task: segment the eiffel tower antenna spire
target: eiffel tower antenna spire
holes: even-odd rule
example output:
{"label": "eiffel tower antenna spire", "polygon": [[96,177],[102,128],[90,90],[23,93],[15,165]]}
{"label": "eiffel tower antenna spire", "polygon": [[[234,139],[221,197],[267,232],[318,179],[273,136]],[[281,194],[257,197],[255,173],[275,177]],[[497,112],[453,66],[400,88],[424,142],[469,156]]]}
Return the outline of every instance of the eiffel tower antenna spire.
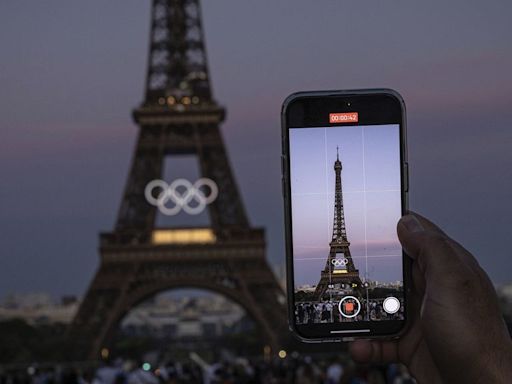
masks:
{"label": "eiffel tower antenna spire", "polygon": [[145,105],[158,104],[173,107],[181,105],[202,104],[210,104],[212,96],[205,45],[204,40],[199,0],[178,0],[174,1],[162,0],[154,0],[152,7],[152,17],[146,86]]}
{"label": "eiffel tower antenna spire", "polygon": [[335,196],[334,217],[333,234],[332,239],[339,242],[343,241],[347,241],[347,237],[345,225],[344,211],[342,189],[341,173],[342,169],[342,164],[339,158],[339,148],[337,145],[337,158],[334,163],[335,177]]}

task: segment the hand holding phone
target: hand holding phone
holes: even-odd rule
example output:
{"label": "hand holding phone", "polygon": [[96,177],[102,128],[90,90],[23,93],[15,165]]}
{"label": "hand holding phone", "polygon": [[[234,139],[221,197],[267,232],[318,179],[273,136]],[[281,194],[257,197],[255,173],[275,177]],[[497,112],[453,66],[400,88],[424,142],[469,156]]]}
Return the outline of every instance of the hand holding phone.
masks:
{"label": "hand holding phone", "polygon": [[350,348],[353,359],[361,363],[383,363],[400,362],[406,365],[418,383],[512,383],[512,343],[501,313],[499,302],[492,283],[473,255],[429,220],[417,214],[408,214],[398,222],[398,234],[406,252],[413,261],[413,290],[410,296],[410,324],[406,333],[397,340],[355,340]]}

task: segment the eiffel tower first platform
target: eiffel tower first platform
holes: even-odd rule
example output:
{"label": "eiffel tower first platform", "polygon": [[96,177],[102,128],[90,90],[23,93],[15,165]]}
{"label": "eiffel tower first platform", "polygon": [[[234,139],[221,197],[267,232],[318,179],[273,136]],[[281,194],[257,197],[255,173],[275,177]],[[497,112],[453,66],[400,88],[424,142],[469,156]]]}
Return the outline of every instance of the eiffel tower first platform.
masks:
{"label": "eiffel tower first platform", "polygon": [[[139,128],[138,139],[114,230],[100,235],[100,264],[68,332],[73,359],[99,359],[101,350],[108,349],[119,324],[125,314],[143,300],[165,290],[181,287],[201,288],[219,293],[241,305],[253,319],[263,335],[262,341],[276,351],[288,336],[285,296],[266,260],[264,230],[250,225],[228,160],[219,126],[225,115],[225,110],[214,101],[211,90],[201,20],[199,0],[153,0],[151,14],[151,29],[145,99],[141,106],[133,111],[133,117]],[[155,226],[157,207],[149,203],[144,191],[149,183],[162,177],[164,158],[192,153],[198,157],[201,178],[213,180],[218,190],[217,198],[207,206],[211,225],[203,228],[160,228]]]}
{"label": "eiffel tower first platform", "polygon": [[361,281],[359,272],[355,267],[350,251],[350,243],[347,238],[343,201],[342,184],[341,178],[342,164],[339,158],[339,151],[337,148],[337,157],[334,163],[335,179],[334,211],[333,230],[332,238],[329,244],[330,248],[325,267],[321,272],[320,280],[316,287],[314,294],[315,300],[321,301],[328,289],[340,289],[344,285],[356,292],[360,291],[361,287]]}

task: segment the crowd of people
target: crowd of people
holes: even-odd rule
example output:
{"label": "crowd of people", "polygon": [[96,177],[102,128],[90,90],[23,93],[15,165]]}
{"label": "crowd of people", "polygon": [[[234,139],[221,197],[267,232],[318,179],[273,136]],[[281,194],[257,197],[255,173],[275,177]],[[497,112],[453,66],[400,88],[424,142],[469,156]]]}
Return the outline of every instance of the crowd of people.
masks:
{"label": "crowd of people", "polygon": [[97,366],[64,366],[30,367],[14,369],[0,368],[0,384],[177,384],[184,383],[213,384],[247,384],[258,383],[281,384],[295,383],[300,384],[401,384],[414,383],[404,366],[394,364],[386,366],[358,367],[348,359],[332,358],[312,358],[308,356],[302,357],[297,354],[286,358],[267,361],[261,359],[251,360],[244,358],[236,358],[208,364],[195,354],[191,354],[191,358],[184,362],[168,361],[164,364],[156,364],[154,368],[148,363],[138,363],[118,359],[111,363]]}
{"label": "crowd of people", "polygon": [[307,302],[300,302],[295,305],[295,313],[297,324],[328,323],[347,322],[368,320],[372,321],[387,320],[404,320],[404,308],[402,304],[400,310],[392,314],[386,313],[383,308],[383,299],[379,300],[368,300],[363,299],[361,302],[361,308],[358,314],[353,318],[344,317],[340,312],[337,301]]}

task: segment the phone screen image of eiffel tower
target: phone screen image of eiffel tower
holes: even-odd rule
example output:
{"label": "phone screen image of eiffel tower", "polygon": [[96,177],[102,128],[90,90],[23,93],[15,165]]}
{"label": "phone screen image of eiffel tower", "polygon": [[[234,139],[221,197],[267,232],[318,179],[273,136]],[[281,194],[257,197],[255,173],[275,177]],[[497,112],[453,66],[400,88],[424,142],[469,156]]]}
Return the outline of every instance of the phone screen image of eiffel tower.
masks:
{"label": "phone screen image of eiffel tower", "polygon": [[398,125],[358,126],[294,128],[290,130],[290,162],[293,244],[294,286],[295,315],[297,324],[367,321],[402,320],[404,315],[402,250],[396,234],[396,224],[401,214],[401,198],[399,130]]}

